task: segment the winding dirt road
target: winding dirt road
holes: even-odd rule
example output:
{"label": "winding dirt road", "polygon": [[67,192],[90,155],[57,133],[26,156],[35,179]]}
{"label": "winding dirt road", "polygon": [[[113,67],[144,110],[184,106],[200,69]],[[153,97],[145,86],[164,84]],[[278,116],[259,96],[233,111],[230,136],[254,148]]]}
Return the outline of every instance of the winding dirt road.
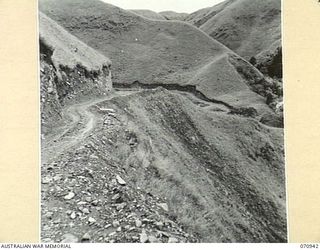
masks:
{"label": "winding dirt road", "polygon": [[96,122],[96,118],[94,114],[89,111],[90,107],[91,107],[101,102],[112,99],[118,96],[123,96],[134,93],[132,91],[120,91],[112,93],[106,97],[83,102],[71,105],[65,108],[62,112],[63,120],[65,121],[63,126],[55,129],[55,131],[52,131],[42,142],[41,159],[43,164],[49,163],[53,160],[59,155],[66,151],[90,135],[91,131],[94,129]]}
{"label": "winding dirt road", "polygon": [[[94,128],[96,123],[96,118],[94,114],[89,111],[90,107],[107,100],[111,100],[116,97],[129,95],[144,90],[142,89],[127,89],[123,90],[118,90],[111,93],[106,97],[78,103],[65,107],[62,113],[64,124],[63,126],[56,128],[42,141],[41,146],[42,147],[41,154],[41,158],[42,164],[47,164],[54,160],[58,156],[86,138]],[[230,110],[224,105],[205,101],[190,93],[177,90],[169,90],[175,93],[180,94],[184,96],[194,103],[194,104],[204,108],[212,108],[226,112]]]}

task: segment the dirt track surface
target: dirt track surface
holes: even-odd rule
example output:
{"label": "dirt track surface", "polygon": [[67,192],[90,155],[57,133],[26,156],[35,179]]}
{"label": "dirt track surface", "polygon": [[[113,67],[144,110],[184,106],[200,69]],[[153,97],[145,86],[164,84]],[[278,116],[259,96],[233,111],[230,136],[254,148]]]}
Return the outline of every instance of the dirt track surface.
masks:
{"label": "dirt track surface", "polygon": [[[95,126],[97,117],[90,110],[90,108],[95,106],[99,103],[106,101],[109,101],[116,97],[129,95],[143,90],[124,90],[118,89],[118,90],[107,96],[109,97],[94,99],[95,100],[84,101],[65,107],[63,111],[63,115],[64,125],[59,127],[55,132],[49,134],[42,143],[42,163],[46,164],[49,163],[63,152],[68,150],[85,139],[91,133]],[[193,95],[192,93],[182,92],[178,90],[171,90],[174,92],[185,96],[194,103],[200,107],[204,107],[208,109],[221,110],[219,111],[229,112],[230,110],[225,104],[217,104],[200,99]]]}
{"label": "dirt track surface", "polygon": [[51,161],[60,154],[85,139],[90,133],[93,129],[96,123],[96,119],[95,115],[90,112],[89,108],[95,105],[100,102],[114,98],[116,96],[125,95],[133,92],[129,92],[123,91],[111,94],[107,97],[96,100],[85,101],[68,106],[63,110],[63,119],[65,124],[49,135],[42,143],[42,162],[47,163]]}
{"label": "dirt track surface", "polygon": [[[164,215],[159,215],[159,212],[154,213],[155,205],[162,213],[167,211],[162,206],[160,200],[139,190],[130,190],[122,178],[117,174],[117,170],[110,169],[113,163],[108,159],[108,164],[103,161],[103,167],[99,165],[99,171],[92,172],[91,167],[98,158],[92,151],[92,143],[90,139],[100,117],[90,109],[99,109],[97,104],[106,101],[112,101],[113,98],[135,93],[137,91],[119,91],[111,94],[107,97],[93,100],[80,102],[66,107],[63,111],[63,117],[65,124],[55,130],[42,140],[42,241],[47,242],[158,242],[181,242],[189,241],[194,242],[198,240],[188,234],[183,232],[179,226]],[[119,184],[119,177],[123,182]],[[138,199],[143,199],[143,201],[137,202]],[[75,162],[80,165],[74,166]],[[127,203],[128,198],[131,202]]]}

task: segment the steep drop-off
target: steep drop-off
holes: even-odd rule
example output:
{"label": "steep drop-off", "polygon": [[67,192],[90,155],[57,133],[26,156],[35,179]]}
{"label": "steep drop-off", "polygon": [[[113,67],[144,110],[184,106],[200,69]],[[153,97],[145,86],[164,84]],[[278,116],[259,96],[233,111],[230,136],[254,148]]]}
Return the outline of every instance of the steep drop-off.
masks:
{"label": "steep drop-off", "polygon": [[[120,127],[119,135],[111,147],[107,146],[107,151],[118,158],[132,184],[140,187],[154,194],[166,197],[170,210],[170,214],[190,232],[199,236],[202,241],[208,242],[282,242],[286,240],[286,228],[283,147],[283,130],[267,128],[254,120],[222,112],[211,112],[192,103],[186,98],[163,89],[145,91],[122,98],[114,98],[111,102],[99,103],[100,108],[112,108],[121,117],[127,117],[120,122],[126,126]],[[127,143],[126,134],[133,139],[134,145],[130,147]],[[101,135],[106,133],[101,130]]]}

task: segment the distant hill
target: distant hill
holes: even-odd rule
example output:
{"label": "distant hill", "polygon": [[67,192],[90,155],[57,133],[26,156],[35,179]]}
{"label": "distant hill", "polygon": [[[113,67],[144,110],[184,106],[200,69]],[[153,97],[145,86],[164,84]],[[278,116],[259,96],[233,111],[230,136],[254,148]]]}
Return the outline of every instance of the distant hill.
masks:
{"label": "distant hill", "polygon": [[237,0],[227,0],[223,2],[218,4],[211,7],[207,7],[196,11],[188,15],[184,20],[198,27],[200,27],[205,23],[222,11],[228,6]]}
{"label": "distant hill", "polygon": [[[259,55],[260,61],[264,64],[269,64],[268,72],[273,67],[275,71],[269,75],[274,75],[281,78],[282,76],[281,64],[277,63],[270,66],[270,58],[262,58],[263,54],[273,55],[275,50],[281,51],[281,0],[267,0],[263,1],[257,0],[227,0],[215,6],[199,10],[189,15],[185,20],[196,26],[241,56],[248,60]],[[274,44],[278,44],[276,49]]]}
{"label": "distant hill", "polygon": [[165,17],[165,19],[170,20],[178,20],[182,21],[190,14],[186,13],[180,13],[172,11],[163,11],[158,13]]}
{"label": "distant hill", "polygon": [[134,12],[134,13],[146,18],[150,19],[159,20],[166,20],[166,18],[162,15],[156,12],[150,10],[142,9],[131,9],[130,11]]}
{"label": "distant hill", "polygon": [[272,82],[266,81],[261,73],[249,63],[218,42],[212,39],[208,35],[191,25],[183,22],[151,20],[103,2],[95,0],[90,1],[76,0],[55,1],[51,0],[41,0],[39,6],[41,11],[45,13],[82,41],[111,59],[113,63],[113,83],[123,83],[129,85],[135,82],[139,82],[147,84],[157,84],[161,83],[168,84],[193,85],[207,97],[217,99],[238,107],[255,107],[259,113],[271,112],[265,102],[265,94],[266,90],[274,87]]}

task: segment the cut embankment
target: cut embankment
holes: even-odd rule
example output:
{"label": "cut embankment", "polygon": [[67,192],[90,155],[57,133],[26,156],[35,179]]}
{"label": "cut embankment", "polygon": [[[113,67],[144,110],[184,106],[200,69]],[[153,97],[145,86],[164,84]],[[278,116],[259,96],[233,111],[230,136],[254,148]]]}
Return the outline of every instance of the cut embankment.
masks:
{"label": "cut embankment", "polygon": [[48,127],[53,126],[61,117],[62,105],[83,96],[96,96],[106,94],[111,88],[111,73],[110,68],[111,64],[110,60],[100,54],[70,34],[64,29],[44,14],[40,12],[40,57],[41,101],[42,127],[42,132],[46,133]]}
{"label": "cut embankment", "polygon": [[[213,103],[219,110],[223,110],[231,114],[235,114],[240,115],[246,117],[250,117],[254,118],[258,117],[258,113],[256,109],[252,107],[241,107],[239,108],[231,105],[223,101],[206,97],[201,91],[197,90],[196,86],[190,85],[168,84],[144,84],[137,81],[132,84],[125,84],[113,83],[114,89],[118,91],[121,90],[134,90],[153,89],[162,88],[175,92],[173,93],[184,94],[195,103],[196,103],[200,106],[212,106]],[[271,123],[267,125],[273,126],[273,124]],[[270,115],[272,116],[272,112]],[[191,95],[186,94],[192,94]]]}

